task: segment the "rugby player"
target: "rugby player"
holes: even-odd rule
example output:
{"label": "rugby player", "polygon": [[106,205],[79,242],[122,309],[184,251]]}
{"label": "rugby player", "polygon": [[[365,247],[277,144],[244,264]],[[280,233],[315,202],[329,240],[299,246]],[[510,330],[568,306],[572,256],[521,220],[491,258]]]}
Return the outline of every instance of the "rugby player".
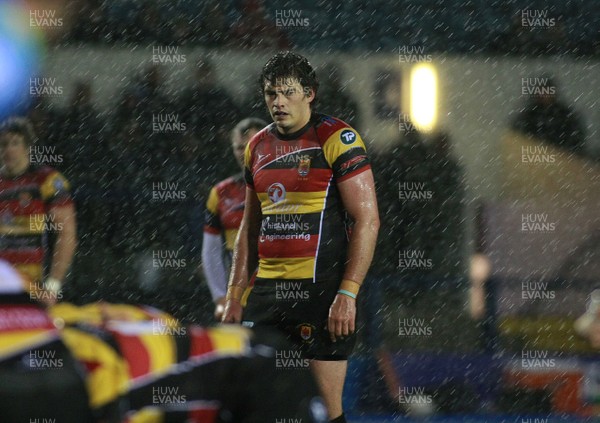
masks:
{"label": "rugby player", "polygon": [[[0,258],[9,262],[32,281],[31,291],[36,291],[36,298],[52,305],[61,297],[62,284],[73,258],[76,247],[76,230],[75,211],[68,182],[57,170],[39,163],[32,163],[31,156],[36,162],[50,159],[36,153],[30,154],[31,148],[35,145],[36,136],[31,124],[24,118],[11,118],[0,125],[0,159],[2,166],[0,170]],[[49,245],[49,235],[54,237],[53,246]],[[37,289],[43,281],[43,289]]]}
{"label": "rugby player", "polygon": [[263,120],[256,118],[246,118],[239,122],[231,132],[231,144],[234,156],[242,171],[238,174],[230,177],[220,182],[211,189],[206,206],[206,211],[202,250],[203,269],[215,306],[215,318],[220,322],[224,308],[228,274],[235,241],[243,214],[245,194],[244,170],[244,151],[249,140],[259,131],[267,125]]}
{"label": "rugby player", "polygon": [[85,376],[80,365],[71,354],[49,316],[40,304],[32,300],[26,292],[27,285],[23,277],[6,261],[0,260],[0,422],[18,422],[49,421],[67,423],[91,423],[95,421],[92,414],[85,385]]}
{"label": "rugby player", "polygon": [[[274,122],[254,136],[245,150],[246,205],[235,248],[223,321],[253,327],[270,326],[282,331],[308,359],[325,401],[331,422],[345,422],[342,406],[342,393],[347,367],[347,359],[355,344],[356,298],[372,259],[379,227],[379,220],[373,177],[363,141],[357,132],[341,120],[314,112],[312,105],[317,95],[318,83],[314,69],[306,58],[291,52],[275,54],[264,66],[259,81],[266,104]],[[244,310],[240,302],[248,283],[249,276],[258,265],[258,273]]]}

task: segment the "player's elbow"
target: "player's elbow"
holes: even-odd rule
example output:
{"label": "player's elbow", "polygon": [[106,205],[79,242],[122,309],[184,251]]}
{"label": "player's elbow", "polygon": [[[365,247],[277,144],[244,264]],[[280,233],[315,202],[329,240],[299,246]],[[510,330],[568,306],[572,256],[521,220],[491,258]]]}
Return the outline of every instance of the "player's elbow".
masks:
{"label": "player's elbow", "polygon": [[380,227],[380,220],[378,215],[376,214],[372,216],[371,217],[369,221],[369,227],[372,232],[376,235],[378,234]]}

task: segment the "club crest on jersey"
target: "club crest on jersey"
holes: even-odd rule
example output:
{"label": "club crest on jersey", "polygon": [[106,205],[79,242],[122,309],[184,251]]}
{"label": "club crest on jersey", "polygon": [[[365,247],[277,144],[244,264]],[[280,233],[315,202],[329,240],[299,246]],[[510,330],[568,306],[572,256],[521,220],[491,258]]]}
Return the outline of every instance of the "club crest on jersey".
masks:
{"label": "club crest on jersey", "polygon": [[340,134],[340,139],[342,143],[346,145],[350,145],[354,143],[355,142],[357,137],[355,133],[351,130],[348,129],[343,131]]}
{"label": "club crest on jersey", "polygon": [[267,192],[269,198],[273,203],[277,203],[284,200],[286,196],[286,191],[284,186],[280,183],[273,183],[268,187]]}
{"label": "club crest on jersey", "polygon": [[303,341],[307,343],[312,343],[314,340],[314,330],[316,329],[314,325],[307,323],[303,323],[299,325],[296,328],[300,330],[300,336]]}
{"label": "club crest on jersey", "polygon": [[298,172],[301,177],[306,177],[308,174],[310,170],[311,158],[308,156],[304,156],[300,157],[298,168]]}

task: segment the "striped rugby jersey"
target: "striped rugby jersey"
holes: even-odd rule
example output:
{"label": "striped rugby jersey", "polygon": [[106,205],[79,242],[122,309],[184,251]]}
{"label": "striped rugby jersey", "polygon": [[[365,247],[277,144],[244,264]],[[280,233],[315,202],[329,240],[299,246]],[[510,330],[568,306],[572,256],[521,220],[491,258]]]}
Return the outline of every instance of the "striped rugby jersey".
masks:
{"label": "striped rugby jersey", "polygon": [[321,281],[340,280],[343,275],[347,252],[349,223],[337,187],[338,183],[369,169],[370,165],[363,141],[357,132],[343,121],[327,115],[313,114],[308,124],[296,133],[283,135],[278,133],[274,124],[269,125],[253,137],[246,147],[245,158],[245,177],[247,186],[255,191],[261,204],[262,220],[258,243],[259,265],[257,277],[268,279],[304,280],[314,282]]}
{"label": "striped rugby jersey", "polygon": [[239,174],[228,178],[220,182],[211,189],[206,205],[205,222],[204,231],[213,234],[224,234],[226,252],[232,253],[234,248],[236,238],[243,215],[245,198],[245,187],[243,175]]}
{"label": "striped rugby jersey", "polygon": [[52,207],[61,207],[73,204],[70,192],[70,184],[59,172],[48,166],[39,166],[31,165],[25,173],[14,178],[0,175],[0,258],[8,261],[35,283],[40,282],[42,278],[42,269],[47,252],[47,241],[48,233],[60,230],[59,224],[48,220],[47,214]]}

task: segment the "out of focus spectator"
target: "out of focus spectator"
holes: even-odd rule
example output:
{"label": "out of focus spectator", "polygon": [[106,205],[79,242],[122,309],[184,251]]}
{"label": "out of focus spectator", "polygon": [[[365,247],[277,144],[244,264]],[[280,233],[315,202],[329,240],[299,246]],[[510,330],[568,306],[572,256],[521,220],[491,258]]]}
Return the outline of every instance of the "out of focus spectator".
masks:
{"label": "out of focus spectator", "polygon": [[237,22],[233,25],[231,32],[231,43],[232,47],[258,49],[286,49],[290,47],[290,42],[287,36],[283,30],[275,25],[272,19],[267,16],[262,0],[243,0],[241,8],[241,16]]}
{"label": "out of focus spectator", "polygon": [[107,16],[107,3],[103,0],[83,0],[73,2],[77,9],[77,19],[73,19],[73,22],[69,36],[70,38],[81,42],[90,43],[104,42],[108,41],[109,24]]}
{"label": "out of focus spectator", "polygon": [[40,298],[51,305],[61,299],[61,290],[74,256],[77,244],[75,211],[70,193],[70,184],[59,172],[46,164],[54,161],[56,155],[36,145],[36,135],[30,123],[24,118],[10,118],[0,126],[0,218],[2,224],[0,235],[0,257],[12,264],[36,284],[43,283],[45,288],[51,295]]}
{"label": "out of focus spectator", "polygon": [[230,39],[229,28],[226,15],[221,2],[213,0],[206,3],[203,10],[202,19],[199,32],[199,39],[201,44],[212,47],[227,45]]}
{"label": "out of focus spectator", "polygon": [[534,78],[540,81],[538,85],[531,88],[533,93],[512,123],[514,129],[528,135],[539,138],[545,142],[575,153],[584,154],[584,132],[579,115],[574,109],[560,100],[558,94],[558,87],[555,81],[550,78]]}
{"label": "out of focus spectator", "polygon": [[590,295],[590,301],[587,307],[586,312],[577,319],[574,325],[576,332],[587,339],[593,348],[600,349],[600,317],[599,313],[600,309],[600,290],[596,288]]}
{"label": "out of focus spectator", "polygon": [[150,43],[168,43],[170,30],[169,25],[169,21],[164,19],[158,4],[152,1],[145,1],[139,8],[136,16],[135,23],[129,30],[128,36],[132,41]]}
{"label": "out of focus spectator", "polygon": [[72,96],[68,105],[60,114],[60,136],[57,141],[58,149],[64,157],[65,166],[61,168],[69,178],[77,184],[85,179],[96,179],[90,174],[89,163],[102,163],[101,133],[104,124],[93,102],[91,83],[86,81],[77,81]]}
{"label": "out of focus spectator", "polygon": [[228,123],[237,121],[240,114],[239,110],[229,93],[217,84],[216,75],[213,65],[207,60],[198,60],[194,75],[194,82],[192,86],[183,92],[177,103],[179,108],[182,121],[186,122],[191,132],[202,141],[203,148],[213,164],[219,163],[219,172],[218,178],[222,178],[228,175],[232,169],[238,168],[228,153]]}
{"label": "out of focus spectator", "polygon": [[210,158],[207,154],[199,138],[191,132],[187,132],[172,138],[169,154],[165,158],[159,173],[159,180],[172,190],[175,198],[156,203],[160,217],[157,223],[160,233],[159,238],[166,248],[179,251],[189,260],[199,259],[201,243],[200,236],[190,236],[202,233],[202,223],[198,220],[203,214],[204,209],[203,205],[206,201],[206,195],[211,183],[215,180],[214,171],[209,170]]}
{"label": "out of focus spectator", "polygon": [[321,80],[317,107],[334,116],[338,117],[355,128],[360,129],[358,125],[360,121],[359,116],[358,105],[345,91],[345,87],[342,83],[343,76],[341,71],[334,63],[329,63],[324,66],[320,72]]}
{"label": "out of focus spectator", "polygon": [[34,129],[39,145],[48,146],[55,146],[60,136],[61,128],[60,124],[61,120],[59,111],[46,98],[42,96],[35,99],[29,111],[27,116]]}

